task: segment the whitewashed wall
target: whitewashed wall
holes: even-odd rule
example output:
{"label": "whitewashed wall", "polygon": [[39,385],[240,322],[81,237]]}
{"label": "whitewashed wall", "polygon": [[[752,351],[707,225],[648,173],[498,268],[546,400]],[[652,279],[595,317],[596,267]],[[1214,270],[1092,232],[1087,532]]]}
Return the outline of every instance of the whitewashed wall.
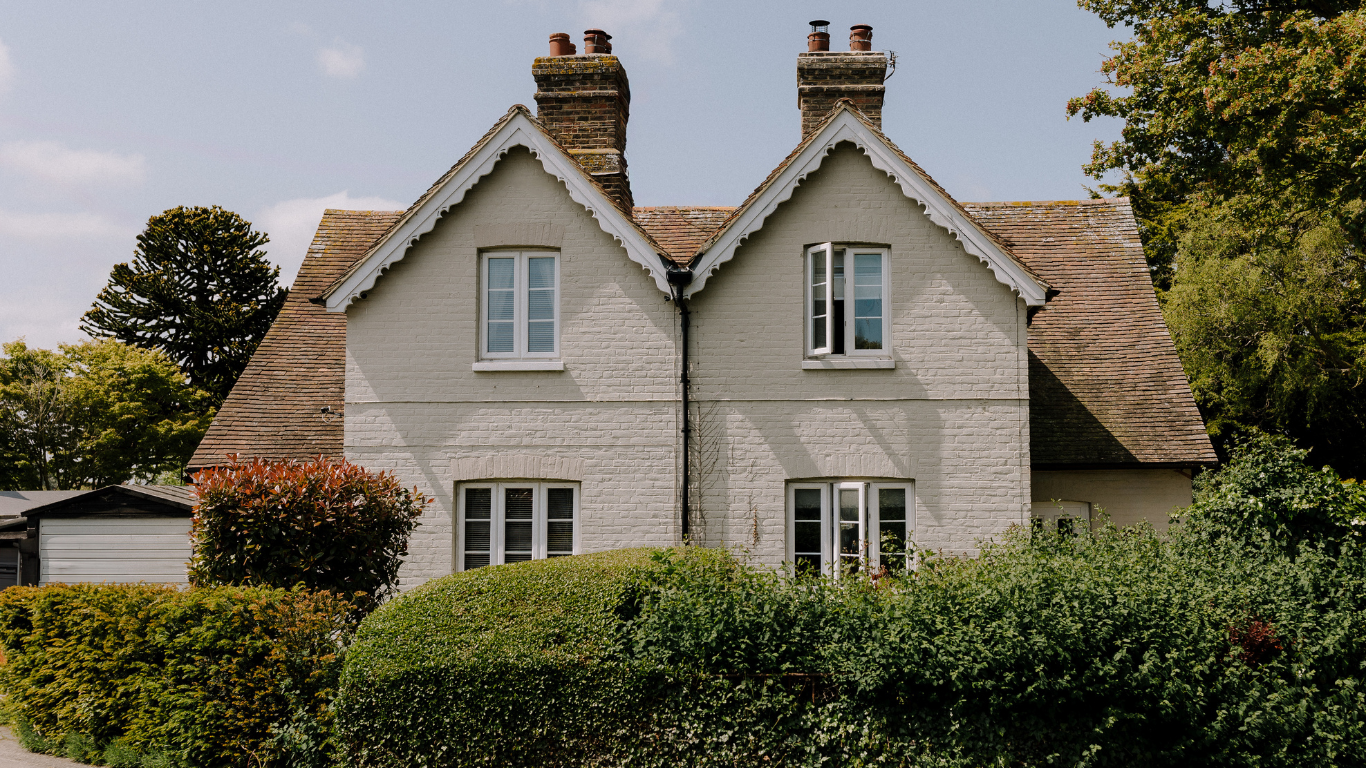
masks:
{"label": "whitewashed wall", "polygon": [[[345,444],[346,457],[373,470],[388,469],[436,500],[413,536],[401,579],[405,588],[453,570],[454,462],[501,456],[504,466],[539,464],[535,459],[566,460],[582,470],[581,489],[581,538],[585,551],[677,543],[678,368],[674,309],[653,281],[527,151],[514,150],[360,300],[348,309]],[[561,258],[562,372],[476,372],[479,250],[504,246],[559,248]]]}
{"label": "whitewashed wall", "polygon": [[[948,552],[975,553],[978,542],[1028,518],[1030,495],[1026,306],[948,233],[937,226],[851,143],[838,147],[694,297],[694,380],[700,444],[699,478],[705,543],[748,548],[760,562],[775,564],[784,557],[785,481],[799,479],[862,477],[915,480],[918,545]],[[889,245],[893,370],[804,370],[803,255],[807,246],[824,240]]]}

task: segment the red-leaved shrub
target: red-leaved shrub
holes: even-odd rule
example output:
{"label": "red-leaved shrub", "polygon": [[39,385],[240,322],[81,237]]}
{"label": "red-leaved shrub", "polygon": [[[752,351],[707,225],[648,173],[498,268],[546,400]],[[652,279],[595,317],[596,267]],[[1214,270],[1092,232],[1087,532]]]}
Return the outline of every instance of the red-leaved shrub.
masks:
{"label": "red-leaved shrub", "polygon": [[407,541],[428,499],[415,490],[406,490],[387,472],[373,473],[347,462],[322,458],[307,463],[233,459],[231,464],[197,473],[194,477],[197,499],[192,527],[194,546],[189,572],[191,583],[197,586],[221,584],[291,587],[298,585],[315,590],[327,590],[358,597],[364,609],[372,607],[395,588],[398,568],[407,551]]}

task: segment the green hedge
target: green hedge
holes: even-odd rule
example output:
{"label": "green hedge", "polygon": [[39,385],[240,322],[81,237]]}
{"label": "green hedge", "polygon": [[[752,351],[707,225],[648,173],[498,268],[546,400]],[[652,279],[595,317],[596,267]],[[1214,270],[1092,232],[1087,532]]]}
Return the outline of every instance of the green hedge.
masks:
{"label": "green hedge", "polygon": [[194,766],[252,766],[278,764],[324,764],[331,714],[328,705],[335,689],[354,606],[330,594],[281,589],[229,587],[187,590],[151,585],[56,585],[12,588],[0,592],[0,640],[7,661],[0,674],[9,709],[22,726],[28,744],[81,759],[133,765],[140,755],[161,755],[164,762]]}
{"label": "green hedge", "polygon": [[641,677],[615,661],[614,652],[623,606],[631,604],[635,586],[654,565],[649,550],[626,550],[475,570],[438,579],[399,597],[367,618],[348,655],[337,712],[338,737],[360,765],[466,765],[494,759],[509,765],[536,765],[552,760],[575,765],[619,738],[637,713],[632,711]]}
{"label": "green hedge", "polygon": [[630,766],[839,765],[1366,765],[1366,556],[1348,541],[1338,553],[1307,546],[1294,551],[1107,527],[1094,536],[1012,538],[972,560],[930,559],[912,579],[792,580],[741,566],[717,551],[627,551],[493,568],[442,578],[380,609],[365,621],[345,666],[338,710],[338,734],[354,766],[574,765]]}

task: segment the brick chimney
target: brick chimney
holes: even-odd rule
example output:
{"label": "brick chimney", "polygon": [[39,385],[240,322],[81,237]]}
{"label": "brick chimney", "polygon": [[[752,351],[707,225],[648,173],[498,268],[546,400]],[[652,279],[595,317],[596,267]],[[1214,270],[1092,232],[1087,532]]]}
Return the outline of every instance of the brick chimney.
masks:
{"label": "brick chimney", "polygon": [[849,98],[880,130],[888,62],[885,52],[871,50],[872,28],[867,25],[855,25],[851,30],[849,51],[829,51],[828,21],[818,20],[811,22],[812,32],[808,37],[808,51],[799,54],[797,64],[799,109],[801,113],[803,139],[813,130],[841,98]]}
{"label": "brick chimney", "polygon": [[630,97],[627,75],[619,59],[611,53],[611,37],[601,30],[591,29],[585,32],[584,53],[578,55],[564,32],[550,36],[550,56],[535,58],[533,74],[537,87],[535,96],[538,117],[549,131],[608,192],[620,207],[630,214],[633,202],[624,154]]}

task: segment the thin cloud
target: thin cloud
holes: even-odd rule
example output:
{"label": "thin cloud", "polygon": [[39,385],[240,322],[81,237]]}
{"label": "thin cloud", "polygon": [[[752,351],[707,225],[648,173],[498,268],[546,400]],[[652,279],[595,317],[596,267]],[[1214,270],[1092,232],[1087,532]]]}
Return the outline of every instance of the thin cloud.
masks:
{"label": "thin cloud", "polygon": [[365,66],[364,52],[361,47],[348,43],[339,38],[334,41],[332,46],[320,48],[317,55],[317,62],[322,72],[328,76],[342,78],[353,78],[359,75]]}
{"label": "thin cloud", "polygon": [[18,141],[0,145],[0,166],[35,179],[66,186],[81,186],[103,184],[129,185],[141,183],[146,177],[146,161],[142,155],[122,155],[91,150],[73,150],[53,141]]}
{"label": "thin cloud", "polygon": [[293,199],[281,202],[261,212],[254,221],[254,228],[267,233],[272,241],[265,247],[270,260],[280,266],[282,284],[291,284],[310,245],[324,210],[331,208],[350,210],[401,210],[407,208],[406,204],[377,197],[351,197],[346,190],[326,197]]}
{"label": "thin cloud", "polygon": [[69,213],[32,213],[0,210],[0,236],[38,242],[132,238],[140,231],[135,227],[121,224],[101,215],[81,212]]}
{"label": "thin cloud", "polygon": [[9,48],[0,40],[0,92],[8,91],[15,79],[16,71],[10,53]]}

